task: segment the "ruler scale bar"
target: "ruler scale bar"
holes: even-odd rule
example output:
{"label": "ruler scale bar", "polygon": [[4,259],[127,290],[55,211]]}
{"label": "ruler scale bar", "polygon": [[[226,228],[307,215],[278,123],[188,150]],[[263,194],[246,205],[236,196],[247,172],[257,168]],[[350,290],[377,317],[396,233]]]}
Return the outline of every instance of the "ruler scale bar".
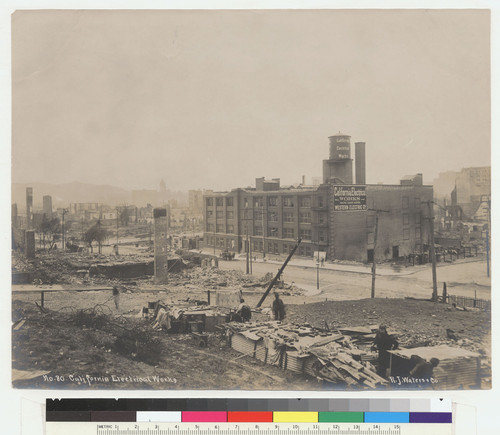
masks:
{"label": "ruler scale bar", "polygon": [[128,423],[120,423],[100,424],[96,422],[46,422],[46,435],[65,435],[69,432],[73,435],[182,435],[186,434],[203,435],[225,434],[254,435],[369,435],[420,435],[424,433],[435,435],[452,435],[452,424],[432,423],[380,424],[363,423],[355,424],[307,423],[262,423],[258,424],[250,423],[235,424],[231,423],[177,423],[138,423],[134,424]]}

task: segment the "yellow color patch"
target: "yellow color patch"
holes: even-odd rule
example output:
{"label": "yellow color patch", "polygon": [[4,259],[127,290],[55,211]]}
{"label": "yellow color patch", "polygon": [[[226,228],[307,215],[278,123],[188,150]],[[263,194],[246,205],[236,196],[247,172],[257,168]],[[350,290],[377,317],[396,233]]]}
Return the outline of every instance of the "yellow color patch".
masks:
{"label": "yellow color patch", "polygon": [[288,423],[313,423],[318,422],[318,412],[273,412],[273,422]]}

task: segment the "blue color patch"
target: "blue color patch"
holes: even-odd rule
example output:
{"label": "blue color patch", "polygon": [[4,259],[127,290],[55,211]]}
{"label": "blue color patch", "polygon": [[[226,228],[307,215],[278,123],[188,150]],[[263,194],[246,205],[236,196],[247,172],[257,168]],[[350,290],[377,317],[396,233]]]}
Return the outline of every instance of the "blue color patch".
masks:
{"label": "blue color patch", "polygon": [[365,412],[364,417],[366,423],[409,423],[409,418],[410,412]]}

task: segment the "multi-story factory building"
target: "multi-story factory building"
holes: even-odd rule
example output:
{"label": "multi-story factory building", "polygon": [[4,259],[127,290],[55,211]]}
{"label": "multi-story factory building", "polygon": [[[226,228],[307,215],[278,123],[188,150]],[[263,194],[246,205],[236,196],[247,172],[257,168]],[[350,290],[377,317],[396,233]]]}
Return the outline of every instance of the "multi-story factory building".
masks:
{"label": "multi-story factory building", "polygon": [[432,186],[424,186],[421,174],[403,179],[399,185],[365,184],[365,142],[356,143],[355,180],[353,176],[350,136],[340,134],[330,137],[330,158],[323,162],[323,183],[318,186],[281,187],[279,179],[266,180],[257,177],[255,188],[240,188],[227,192],[216,192],[204,195],[205,246],[237,252],[246,252],[246,240],[253,254],[288,254],[298,239],[302,240],[297,255],[311,258],[315,251],[326,252],[328,259],[372,261],[376,229],[377,233],[376,255],[378,259],[394,258],[424,251],[428,243],[429,213],[432,197]]}

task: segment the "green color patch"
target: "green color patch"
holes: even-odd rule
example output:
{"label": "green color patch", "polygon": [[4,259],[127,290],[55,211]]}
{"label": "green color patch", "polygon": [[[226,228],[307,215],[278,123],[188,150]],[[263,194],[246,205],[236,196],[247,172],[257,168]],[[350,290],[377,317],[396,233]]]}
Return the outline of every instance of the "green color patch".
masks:
{"label": "green color patch", "polygon": [[326,422],[324,423],[330,422],[349,423],[353,422],[360,423],[364,422],[364,412],[319,412],[318,422]]}

